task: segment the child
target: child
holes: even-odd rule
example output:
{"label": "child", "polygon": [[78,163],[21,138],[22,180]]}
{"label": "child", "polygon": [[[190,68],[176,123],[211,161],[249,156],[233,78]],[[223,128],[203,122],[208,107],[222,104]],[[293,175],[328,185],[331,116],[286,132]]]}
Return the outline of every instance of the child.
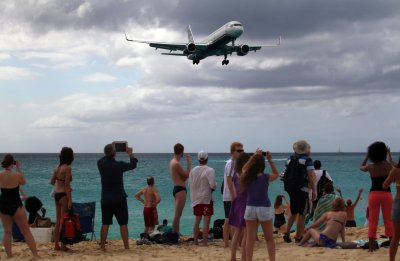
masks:
{"label": "child", "polygon": [[268,189],[269,183],[277,179],[279,175],[279,173],[272,159],[272,155],[268,150],[266,153],[266,158],[271,168],[272,172],[271,174],[264,174],[265,164],[265,160],[261,153],[261,150],[257,150],[257,153],[251,157],[249,161],[243,166],[243,176],[241,180],[242,189],[248,193],[244,217],[246,222],[246,261],[250,261],[252,260],[255,237],[258,228],[258,224],[261,224],[264,235],[266,241],[269,258],[269,260],[274,261],[275,259],[275,242],[273,237],[272,212],[271,203],[268,196]]}
{"label": "child", "polygon": [[[158,225],[158,220],[157,207],[156,209],[157,204],[161,201],[158,190],[154,188],[154,179],[151,175],[147,177],[147,182],[148,186],[142,189],[138,192],[135,194],[135,198],[144,204],[143,214],[144,216],[144,220],[145,226],[144,233],[148,233],[153,230],[154,230],[155,225]],[[144,195],[144,199],[140,196]]]}

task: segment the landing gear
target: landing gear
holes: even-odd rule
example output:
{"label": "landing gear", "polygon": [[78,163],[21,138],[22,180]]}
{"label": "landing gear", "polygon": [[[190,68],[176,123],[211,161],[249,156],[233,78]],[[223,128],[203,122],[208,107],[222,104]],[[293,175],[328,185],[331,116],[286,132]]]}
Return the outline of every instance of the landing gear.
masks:
{"label": "landing gear", "polygon": [[198,65],[200,61],[200,60],[193,60],[192,62],[194,66],[195,64]]}
{"label": "landing gear", "polygon": [[228,65],[229,64],[229,60],[224,59],[222,62],[222,65]]}

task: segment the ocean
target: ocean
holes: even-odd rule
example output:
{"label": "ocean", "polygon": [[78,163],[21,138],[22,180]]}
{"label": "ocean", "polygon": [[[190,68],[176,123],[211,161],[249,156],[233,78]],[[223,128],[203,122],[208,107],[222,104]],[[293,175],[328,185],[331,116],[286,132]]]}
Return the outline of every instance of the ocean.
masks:
{"label": "ocean", "polygon": [[[161,201],[158,207],[159,222],[166,218],[171,226],[174,213],[172,190],[173,186],[169,174],[169,164],[172,154],[135,154],[139,161],[136,169],[125,173],[124,179],[125,189],[128,195],[129,219],[129,236],[137,239],[144,228],[144,224],[142,212],[144,206],[133,197],[136,192],[146,185],[146,177],[150,175],[155,178],[155,186],[160,191]],[[365,222],[365,211],[371,182],[368,173],[364,173],[358,170],[365,153],[315,153],[311,155],[313,160],[319,159],[322,163],[322,169],[326,169],[333,178],[335,186],[341,188],[345,199],[351,198],[354,202],[360,188],[365,188],[361,199],[355,210],[357,226],[363,226]],[[23,188],[27,196],[36,196],[41,200],[47,211],[46,215],[55,222],[55,210],[54,199],[49,196],[52,187],[49,182],[54,169],[58,163],[58,154],[20,154],[13,154],[16,159],[20,161],[22,170],[27,180]],[[77,153],[72,166],[73,182],[72,180],[73,194],[73,202],[85,202],[96,201],[95,225],[96,237],[100,238],[101,218],[101,208],[100,203],[101,187],[100,178],[97,167],[97,160],[103,156],[102,154],[81,154]],[[211,223],[216,219],[224,218],[222,196],[219,189],[223,178],[224,166],[230,155],[226,153],[210,153],[208,165],[215,169],[218,189],[213,193],[214,201],[214,213]],[[189,192],[181,221],[181,234],[191,236],[194,219],[190,201]],[[282,181],[278,180],[270,184],[269,194],[272,204],[277,194],[285,194]],[[274,153],[273,158],[279,171],[283,172],[285,161],[291,153]],[[110,226],[108,238],[120,238],[119,226],[114,218],[114,225]],[[128,160],[126,153],[117,156],[118,160]],[[191,154],[193,166],[197,165],[196,154]],[[0,226],[0,239],[3,234],[3,227]],[[394,194],[396,188],[392,185],[392,193]],[[397,161],[398,155],[394,154],[393,158]],[[184,158],[182,164],[186,164]],[[266,172],[270,172],[267,166]],[[4,154],[0,154],[1,159]]]}

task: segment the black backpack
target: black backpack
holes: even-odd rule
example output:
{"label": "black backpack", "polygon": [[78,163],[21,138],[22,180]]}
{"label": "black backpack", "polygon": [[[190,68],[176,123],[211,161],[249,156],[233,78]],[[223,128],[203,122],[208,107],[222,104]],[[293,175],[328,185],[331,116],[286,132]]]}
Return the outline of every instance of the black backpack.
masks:
{"label": "black backpack", "polygon": [[214,239],[218,239],[223,238],[223,227],[225,220],[223,219],[216,219],[213,224],[213,228],[212,231]]}
{"label": "black backpack", "polygon": [[329,179],[326,176],[326,170],[323,170],[323,173],[320,179],[317,184],[317,200],[321,198],[323,194],[324,186],[329,183],[333,184],[333,182]]}
{"label": "black backpack", "polygon": [[283,175],[284,189],[285,191],[290,192],[294,192],[299,191],[303,188],[307,181],[307,177],[306,179],[307,173],[306,168],[305,166],[300,164],[299,161],[299,157],[291,156],[290,161],[285,170]]}

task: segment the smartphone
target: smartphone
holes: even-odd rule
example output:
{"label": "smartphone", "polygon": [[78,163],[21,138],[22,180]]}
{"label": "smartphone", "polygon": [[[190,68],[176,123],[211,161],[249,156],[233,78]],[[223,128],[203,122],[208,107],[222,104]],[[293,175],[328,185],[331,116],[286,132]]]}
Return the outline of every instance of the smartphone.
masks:
{"label": "smartphone", "polygon": [[116,152],[126,152],[127,150],[128,145],[127,141],[114,141],[112,144],[114,145]]}
{"label": "smartphone", "polygon": [[268,154],[264,151],[262,151],[262,155],[265,156]]}

